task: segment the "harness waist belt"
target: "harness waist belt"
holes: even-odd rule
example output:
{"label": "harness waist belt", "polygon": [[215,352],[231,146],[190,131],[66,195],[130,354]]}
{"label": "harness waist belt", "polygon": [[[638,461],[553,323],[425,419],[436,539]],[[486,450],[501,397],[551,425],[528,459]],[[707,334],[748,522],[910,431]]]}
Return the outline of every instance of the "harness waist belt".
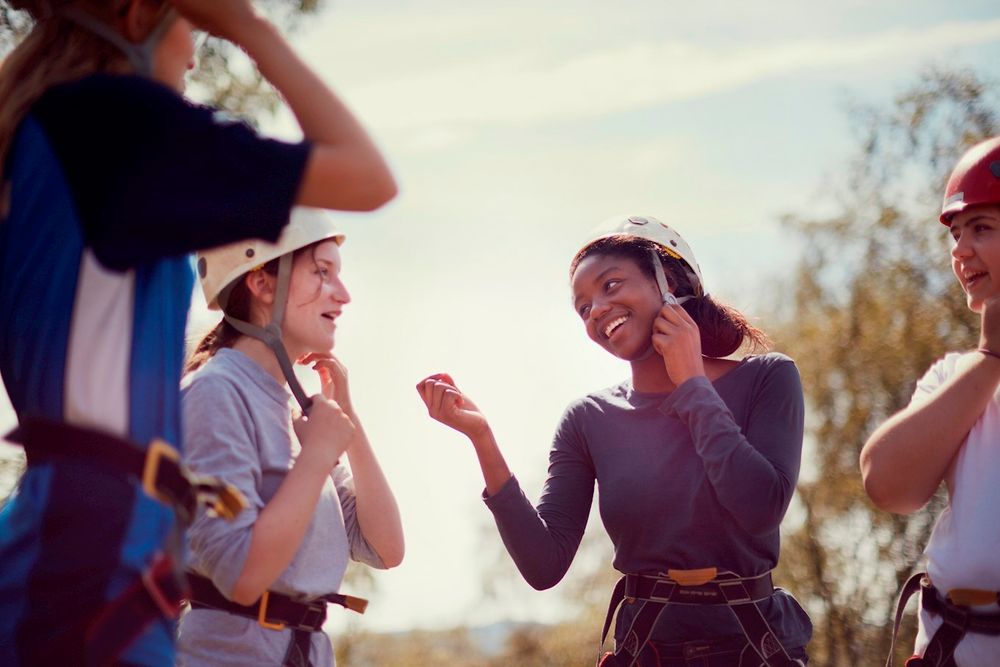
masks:
{"label": "harness waist belt", "polygon": [[120,474],[135,478],[141,483],[146,493],[163,504],[173,507],[182,520],[190,522],[193,518],[199,502],[207,502],[215,515],[231,520],[246,507],[246,500],[237,488],[212,476],[195,474],[181,464],[179,452],[163,440],[155,439],[146,448],[113,434],[46,419],[27,418],[5,438],[24,447],[29,465],[60,460],[72,460],[96,463]]}
{"label": "harness waist belt", "polygon": [[710,581],[692,585],[685,585],[669,577],[638,574],[626,574],[624,594],[626,598],[692,605],[730,605],[762,601],[770,597],[774,590],[771,572],[755,577],[742,577],[721,573]]}
{"label": "harness waist belt", "polygon": [[263,627],[276,630],[291,629],[312,632],[320,631],[326,619],[328,604],[333,603],[363,614],[368,606],[368,600],[347,595],[331,594],[304,602],[296,600],[284,594],[268,591],[254,605],[241,605],[228,599],[219,591],[211,580],[195,573],[187,572],[190,589],[189,601],[193,609],[212,609],[226,612],[256,620]]}
{"label": "harness waist belt", "polygon": [[968,632],[990,635],[1000,635],[1000,609],[995,613],[972,612],[968,607],[957,605],[942,597],[937,590],[926,578],[921,581],[921,604],[922,608],[932,614],[942,616],[948,622],[962,626]]}

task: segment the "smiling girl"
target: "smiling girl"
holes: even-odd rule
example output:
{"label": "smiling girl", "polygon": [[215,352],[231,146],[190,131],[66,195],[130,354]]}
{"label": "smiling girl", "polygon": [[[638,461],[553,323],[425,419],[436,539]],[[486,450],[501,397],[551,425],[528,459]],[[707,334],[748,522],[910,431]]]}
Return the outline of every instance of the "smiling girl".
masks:
{"label": "smiling girl", "polygon": [[803,432],[803,399],[797,371],[791,360],[777,353],[725,360],[745,343],[759,349],[766,340],[741,314],[709,297],[690,247],[677,232],[652,217],[611,219],[572,259],[570,274],[574,305],[590,339],[631,366],[631,378],[571,403],[559,424],[549,458],[549,473],[537,508],[529,502],[507,466],[485,417],[447,374],[430,375],[417,386],[431,417],[467,435],[476,451],[486,483],[484,499],[495,518],[504,543],[524,578],[537,590],[552,587],[564,576],[580,543],[590,511],[595,482],[600,486],[600,514],[615,548],[614,567],[625,575],[614,592],[608,618],[624,598],[615,627],[616,652],[603,657],[602,665],[803,665],[812,624],[791,595],[771,585],[770,572],[778,562],[781,522],[790,501],[798,474]]}
{"label": "smiling girl", "polygon": [[997,391],[1000,381],[1000,137],[975,145],[961,159],[948,180],[940,219],[952,236],[951,265],[956,278],[964,290],[968,309],[980,315],[979,349],[966,352],[951,352],[935,363],[919,381],[908,406],[890,418],[871,435],[862,450],[860,462],[866,492],[879,509],[907,515],[921,509],[944,482],[948,492],[948,504],[938,519],[925,550],[928,573],[916,573],[902,590],[896,618],[910,595],[920,590],[921,605],[914,657],[906,663],[912,667],[985,667],[1000,664],[1000,524],[995,513],[1000,504],[1000,398]]}
{"label": "smiling girl", "polygon": [[[192,371],[183,394],[187,463],[198,472],[221,476],[241,490],[250,506],[231,523],[201,512],[189,531],[192,608],[181,621],[178,644],[180,666],[281,665],[321,667],[334,664],[331,642],[321,631],[328,601],[363,611],[357,600],[337,594],[349,558],[380,568],[396,567],[403,559],[403,537],[397,505],[352,405],[346,370],[332,354],[338,317],[351,298],[340,277],[342,237],[325,214],[309,209],[297,209],[278,244],[247,242],[203,253],[198,262],[208,306],[224,311],[224,319],[203,339],[187,368]],[[322,393],[305,399],[289,361],[312,364],[321,381]],[[301,401],[302,413],[292,412],[293,395]]]}

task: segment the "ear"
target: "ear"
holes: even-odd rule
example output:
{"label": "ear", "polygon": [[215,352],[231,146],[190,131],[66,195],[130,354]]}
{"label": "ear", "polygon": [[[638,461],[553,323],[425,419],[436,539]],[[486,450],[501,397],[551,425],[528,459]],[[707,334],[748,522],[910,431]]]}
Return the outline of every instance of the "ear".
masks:
{"label": "ear", "polygon": [[276,279],[264,270],[256,270],[247,274],[244,279],[245,283],[253,298],[266,305],[270,305],[274,303]]}
{"label": "ear", "polygon": [[127,0],[119,10],[119,14],[124,35],[130,42],[137,43],[142,41],[148,36],[155,26],[161,9],[159,4],[148,0]]}

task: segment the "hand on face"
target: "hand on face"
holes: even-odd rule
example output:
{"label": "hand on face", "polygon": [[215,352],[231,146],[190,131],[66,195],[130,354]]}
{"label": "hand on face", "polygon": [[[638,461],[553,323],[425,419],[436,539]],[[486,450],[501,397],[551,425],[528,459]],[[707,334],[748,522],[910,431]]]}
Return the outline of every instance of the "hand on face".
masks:
{"label": "hand on face", "polygon": [[458,431],[471,438],[489,428],[485,417],[474,403],[457,388],[453,379],[447,374],[442,373],[429,376],[417,384],[416,388],[427,408],[430,417]]}
{"label": "hand on face", "polygon": [[700,339],[700,332],[696,323],[681,306],[667,304],[662,307],[653,324],[652,344],[655,350],[663,359],[664,364],[671,381],[678,386],[692,377],[705,375]]}
{"label": "hand on face", "polygon": [[321,382],[321,391],[323,396],[334,401],[348,414],[352,414],[353,410],[350,396],[347,367],[331,354],[323,354],[311,353],[298,360],[298,363],[305,365],[312,363],[312,367],[319,375]]}
{"label": "hand on face", "polygon": [[308,417],[300,416],[293,420],[293,427],[302,447],[302,455],[317,458],[317,464],[332,469],[347,449],[355,433],[355,425],[336,402],[322,395],[314,395]]}

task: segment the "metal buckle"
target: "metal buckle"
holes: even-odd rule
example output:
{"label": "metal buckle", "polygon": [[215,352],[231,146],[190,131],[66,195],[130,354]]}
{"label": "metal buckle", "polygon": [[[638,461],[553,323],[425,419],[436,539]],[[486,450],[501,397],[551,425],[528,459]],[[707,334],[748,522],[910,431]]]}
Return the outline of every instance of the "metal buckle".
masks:
{"label": "metal buckle", "polygon": [[262,595],[259,605],[258,620],[258,624],[266,629],[277,630],[281,630],[285,629],[286,625],[285,623],[271,623],[266,620],[266,614],[269,598],[269,591],[265,591]]}
{"label": "metal buckle", "polygon": [[178,451],[166,442],[160,439],[155,439],[148,444],[142,475],[142,485],[146,494],[164,504],[173,507],[176,503],[175,499],[168,495],[159,491],[156,484],[161,460],[165,457],[179,465],[180,455]]}
{"label": "metal buckle", "polygon": [[166,618],[176,619],[179,615],[182,604],[182,597],[172,601],[160,586],[160,579],[165,576],[173,576],[173,561],[168,557],[159,553],[151,566],[142,573],[142,582],[145,589],[155,604]]}

